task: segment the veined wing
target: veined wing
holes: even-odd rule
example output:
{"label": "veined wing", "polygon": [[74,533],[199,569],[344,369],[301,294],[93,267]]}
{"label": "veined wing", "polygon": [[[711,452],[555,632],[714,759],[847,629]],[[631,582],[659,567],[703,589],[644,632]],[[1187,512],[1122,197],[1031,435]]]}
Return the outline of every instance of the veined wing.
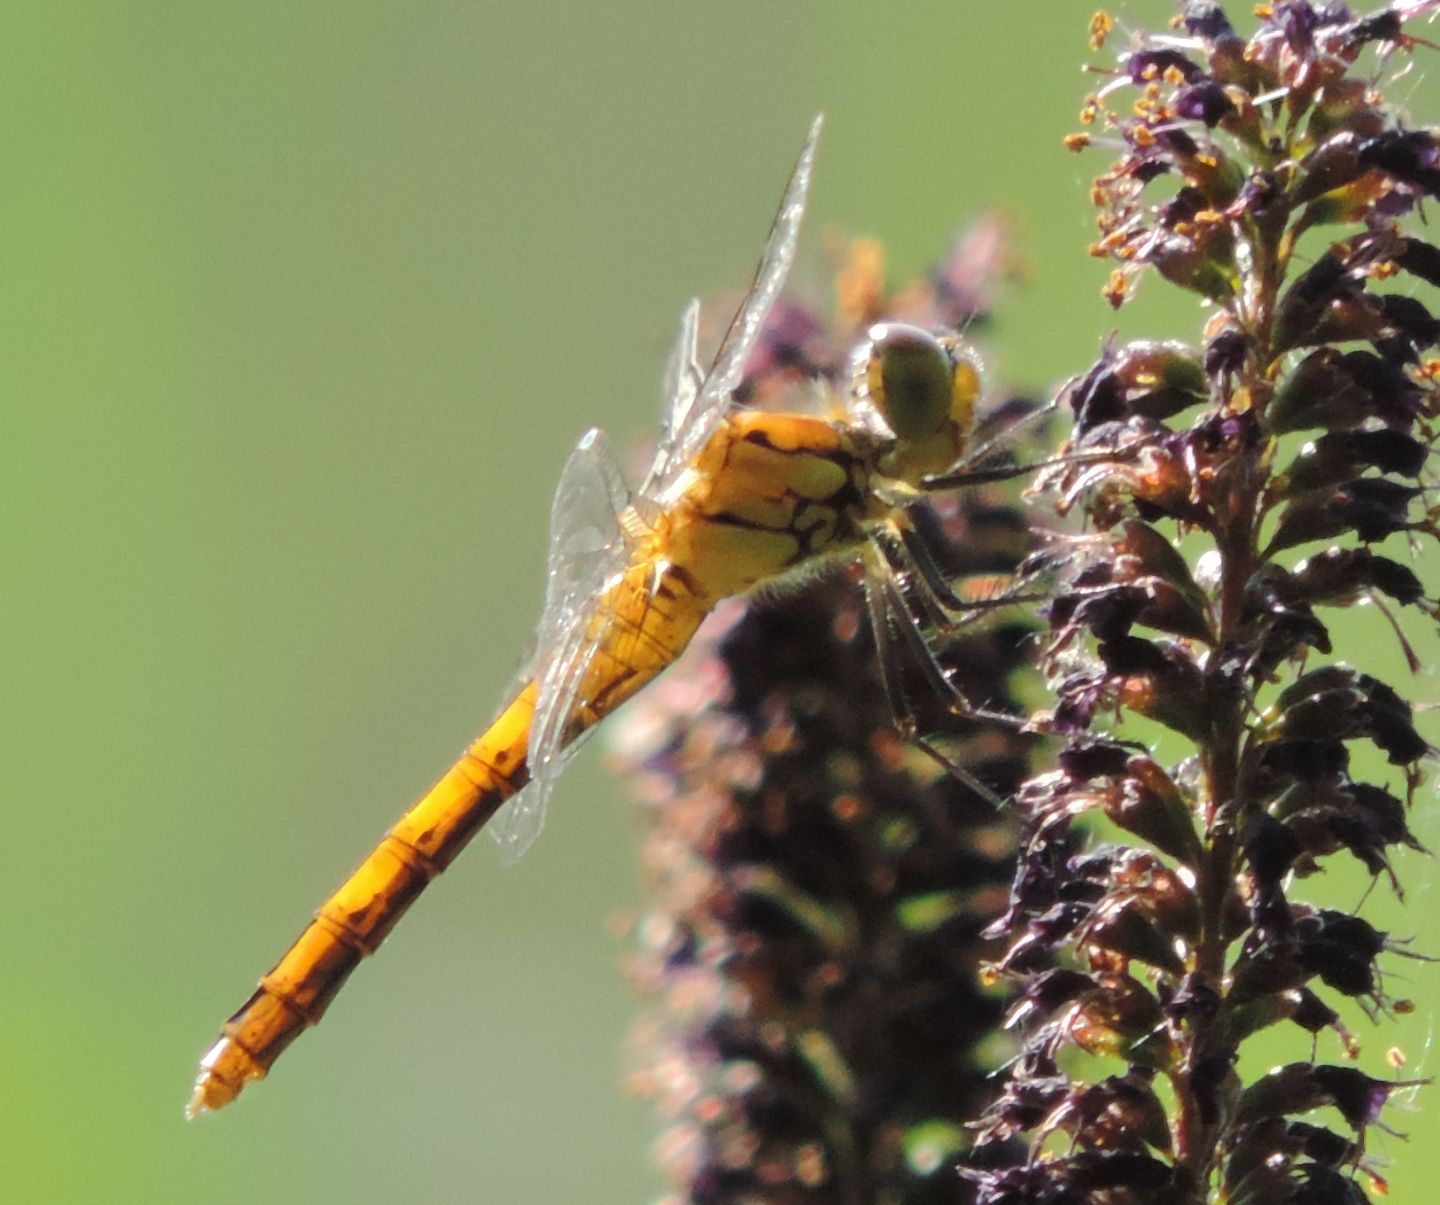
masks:
{"label": "veined wing", "polygon": [[768,315],[791,269],[806,204],[823,116],[816,115],[790,177],[749,290],[733,318],[710,369],[701,377],[694,357],[699,304],[693,300],[682,314],[680,334],[671,358],[667,380],[671,387],[668,412],[662,431],[662,439],[641,493],[647,499],[663,496],[713,435],[732,399]]}
{"label": "veined wing", "polygon": [[[489,827],[507,859],[519,858],[539,834],[551,790],[580,741],[566,745],[564,737],[588,668],[597,649],[590,630],[609,583],[628,566],[630,551],[619,517],[633,502],[599,428],[587,432],[567,462],[552,508],[546,605],[536,635],[535,677],[540,686],[528,747],[529,783],[497,815]],[[682,314],[680,332],[665,375],[669,402],[660,443],[638,502],[651,512],[711,438],[729,405],[770,310],[791,268],[803,217],[822,118],[816,117],[791,175],[752,282],[707,373],[702,376],[697,363],[698,302],[692,301]]]}
{"label": "veined wing", "polygon": [[586,673],[598,645],[591,637],[592,622],[609,586],[629,563],[630,545],[619,519],[631,499],[602,430],[593,428],[584,434],[566,463],[552,504],[545,604],[536,634],[533,675],[540,685],[530,732],[527,758],[530,780],[497,814],[488,827],[507,860],[518,859],[538,836],[553,786],[581,740],[565,745],[565,734]]}
{"label": "veined wing", "polygon": [[655,454],[640,491],[642,499],[654,499],[674,475],[668,469],[673,461],[683,465],[677,453],[680,444],[689,444],[689,428],[700,416],[695,404],[706,377],[698,362],[697,344],[700,302],[693,297],[682,312],[678,336],[667,363],[662,395],[666,399],[663,423]]}

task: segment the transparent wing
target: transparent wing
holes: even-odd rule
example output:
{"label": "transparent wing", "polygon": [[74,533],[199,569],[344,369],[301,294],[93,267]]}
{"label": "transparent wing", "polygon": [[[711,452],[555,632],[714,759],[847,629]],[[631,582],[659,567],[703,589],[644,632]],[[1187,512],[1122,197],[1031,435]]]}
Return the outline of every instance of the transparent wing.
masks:
{"label": "transparent wing", "polygon": [[[497,815],[488,827],[508,859],[518,858],[538,836],[553,785],[580,741],[565,744],[565,734],[596,647],[589,633],[609,582],[627,567],[631,551],[618,517],[632,502],[601,431],[593,429],[584,436],[566,464],[552,509],[546,604],[536,635],[533,673],[540,686],[529,742],[530,781]],[[668,407],[660,444],[642,490],[642,503],[666,493],[712,436],[730,402],[765,321],[791,267],[807,197],[822,120],[817,115],[791,175],[752,282],[707,373],[702,374],[697,363],[698,303],[692,301],[682,314],[680,332],[666,373]]]}
{"label": "transparent wing", "polygon": [[697,351],[699,308],[699,299],[692,299],[682,312],[678,337],[667,364],[662,394],[666,401],[665,414],[657,450],[640,492],[643,497],[652,497],[657,489],[659,476],[666,467],[671,452],[682,439],[705,376],[699,365]]}
{"label": "transparent wing", "polygon": [[629,564],[630,548],[619,519],[631,499],[602,430],[593,428],[584,435],[566,463],[552,506],[545,605],[535,636],[536,653],[531,672],[540,685],[528,744],[529,783],[496,814],[488,828],[508,861],[520,857],[539,834],[552,787],[580,742],[565,745],[565,732],[576,705],[580,688],[597,646],[591,635],[592,623],[608,585]]}
{"label": "transparent wing", "polygon": [[[677,380],[663,439],[646,480],[646,497],[662,493],[675,481],[709,440],[727,409],[770,310],[792,266],[811,179],[823,116],[816,116],[786,188],[751,285],[733,319],[710,368],[697,390],[690,391],[683,377]],[[694,357],[694,330],[688,325],[695,322],[699,312],[693,301],[682,317],[681,334],[675,355]]]}

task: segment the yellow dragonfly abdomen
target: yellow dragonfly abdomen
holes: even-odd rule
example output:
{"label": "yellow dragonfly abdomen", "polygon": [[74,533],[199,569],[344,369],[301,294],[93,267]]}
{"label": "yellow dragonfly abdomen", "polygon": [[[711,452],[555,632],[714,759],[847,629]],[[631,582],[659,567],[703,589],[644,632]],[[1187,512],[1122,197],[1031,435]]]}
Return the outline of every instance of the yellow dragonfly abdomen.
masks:
{"label": "yellow dragonfly abdomen", "polygon": [[[634,694],[677,658],[716,602],[863,538],[856,521],[864,495],[858,459],[837,427],[818,418],[750,412],[727,417],[697,458],[684,492],[635,543],[631,563],[594,608],[585,637],[593,646],[562,741],[568,745]],[[531,680],[437,783],[406,813],[334,895],[235,1015],[203,1061],[189,1111],[213,1110],[233,1101],[249,1080],[262,1077],[299,1032],[317,1023],[352,970],[379,946],[414,900],[529,777],[528,751],[539,685]]]}
{"label": "yellow dragonfly abdomen", "polygon": [[263,1077],[282,1052],[305,1029],[317,1023],[349,975],[364,957],[374,952],[425,886],[457,856],[475,834],[525,779],[528,736],[537,687],[531,682],[431,789],[397,823],[336,893],[321,907],[303,933],[261,981],[251,998],[226,1022],[220,1038],[204,1057],[187,1112],[192,1116],[230,1104],[250,1080]]}

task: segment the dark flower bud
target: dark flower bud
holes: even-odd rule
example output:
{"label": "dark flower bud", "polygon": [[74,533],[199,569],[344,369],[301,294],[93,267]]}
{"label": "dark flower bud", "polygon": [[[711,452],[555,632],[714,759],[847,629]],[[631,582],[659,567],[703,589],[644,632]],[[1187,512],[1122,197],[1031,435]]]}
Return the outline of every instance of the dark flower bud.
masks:
{"label": "dark flower bud", "polygon": [[1292,1122],[1288,1127],[1289,1136],[1299,1144],[1298,1149],[1308,1158],[1330,1167],[1338,1167],[1356,1160],[1360,1149],[1357,1144],[1324,1127],[1302,1122]]}
{"label": "dark flower bud", "polygon": [[1297,1114],[1332,1105],[1357,1132],[1374,1123],[1387,1099],[1400,1084],[1376,1080],[1353,1068],[1305,1063],[1293,1063],[1273,1071],[1244,1090],[1238,1105],[1237,1119],[1245,1124],[1264,1118]]}
{"label": "dark flower bud", "polygon": [[1071,1096],[1073,1088],[1068,1078],[1054,1073],[1043,1075],[1025,1069],[1007,1081],[1002,1096],[986,1111],[981,1126],[980,1143],[992,1143],[1005,1140],[1035,1128],[1060,1108]]}
{"label": "dark flower bud", "polygon": [[1304,848],[1298,838],[1283,824],[1264,811],[1254,813],[1247,825],[1242,844],[1246,860],[1258,882],[1274,887],[1278,885]]}
{"label": "dark flower bud", "polygon": [[1406,819],[1405,807],[1401,800],[1378,786],[1366,783],[1346,783],[1345,795],[1382,841],[1388,844],[1404,844],[1419,851],[1425,850],[1409,829]]}
{"label": "dark flower bud", "polygon": [[1222,120],[1238,112],[1237,106],[1222,85],[1212,80],[1204,80],[1180,90],[1172,106],[1177,115],[1189,119],[1202,121],[1206,126],[1212,129],[1220,124]]}
{"label": "dark flower bud", "polygon": [[1330,252],[1322,256],[1293,282],[1282,296],[1277,306],[1271,348],[1272,355],[1313,341],[1313,334],[1331,306],[1341,297],[1353,293],[1355,286],[1345,264],[1338,255]]}
{"label": "dark flower bud", "polygon": [[1239,372],[1244,365],[1249,349],[1249,342],[1244,333],[1232,327],[1227,327],[1214,337],[1205,348],[1204,371],[1207,376],[1217,378]]}
{"label": "dark flower bud", "polygon": [[1280,694],[1266,713],[1268,729],[1280,739],[1329,741],[1368,738],[1387,753],[1392,764],[1409,764],[1428,752],[1429,746],[1413,727],[1412,709],[1392,688],[1372,676],[1341,665],[1332,665],[1307,673]]}
{"label": "dark flower bud", "polygon": [[1263,170],[1252,173],[1246,182],[1237,201],[1227,212],[1227,216],[1253,223],[1264,238],[1277,237],[1290,216],[1290,200],[1272,171]]}
{"label": "dark flower bud", "polygon": [[1142,1144],[1167,1154],[1172,1148],[1166,1112],[1148,1077],[1137,1073],[1121,1076],[1111,1076],[1084,1088],[1071,1099],[1069,1110],[1073,1117],[1064,1127],[1091,1149],[1143,1149]]}
{"label": "dark flower bud", "polygon": [[1343,772],[1348,767],[1349,757],[1342,742],[1295,739],[1265,741],[1247,758],[1247,762],[1258,762],[1256,768],[1265,779],[1288,781],[1312,781]]}
{"label": "dark flower bud", "polygon": [[1383,9],[1373,14],[1354,20],[1341,33],[1342,44],[1346,52],[1352,54],[1366,43],[1374,41],[1397,42],[1402,39],[1403,27],[1401,16],[1392,9]]}
{"label": "dark flower bud", "polygon": [[1397,294],[1387,294],[1379,298],[1380,307],[1391,336],[1403,339],[1416,349],[1421,350],[1433,346],[1440,338],[1440,323],[1422,302],[1415,298]]}
{"label": "dark flower bud", "polygon": [[1386,936],[1358,917],[1327,910],[1320,910],[1297,921],[1298,961],[1308,973],[1318,976],[1326,985],[1348,996],[1371,996],[1376,990],[1376,958],[1386,947]]}
{"label": "dark flower bud", "polygon": [[1081,431],[1134,414],[1160,421],[1207,399],[1209,386],[1205,374],[1188,349],[1177,343],[1143,341],[1108,350],[1087,374],[1068,383],[1061,397],[1077,416],[1077,425]]}
{"label": "dark flower bud", "polygon": [[[1291,204],[1297,206],[1314,200],[1354,181],[1367,167],[1361,161],[1359,153],[1360,137],[1352,130],[1342,130],[1329,138],[1301,161],[1299,178],[1290,195]],[[1314,219],[1308,217],[1305,221],[1306,226],[1314,223]]]}
{"label": "dark flower bud", "polygon": [[1341,1029],[1339,1014],[1323,1002],[1314,992],[1307,988],[1300,988],[1293,992],[1294,1006],[1290,1018],[1295,1024],[1311,1033],[1318,1033],[1328,1028]]}
{"label": "dark flower bud", "polygon": [[1125,517],[1123,509],[1128,502],[1137,510],[1193,517],[1191,466],[1186,462],[1187,450],[1160,425],[1137,417],[1123,422],[1107,422],[1088,431],[1071,445],[1072,459],[1037,474],[1034,490],[1054,492],[1057,496],[1056,509],[1063,515],[1083,496],[1093,490],[1087,509],[1092,520],[1103,529],[1113,526]]}
{"label": "dark flower bud", "polygon": [[1125,392],[1107,356],[1082,377],[1072,380],[1061,393],[1061,400],[1074,412],[1077,430],[1082,432],[1098,425],[1123,418],[1126,413]]}
{"label": "dark flower bud", "polygon": [[1298,837],[1308,863],[1344,847],[1374,875],[1389,870],[1387,849],[1397,844],[1420,847],[1407,826],[1403,804],[1394,795],[1370,784],[1324,780],[1295,784],[1273,802],[1270,813]]}
{"label": "dark flower bud", "polygon": [[1221,7],[1217,4],[1192,0],[1184,5],[1181,21],[1188,32],[1207,41],[1240,40]]}
{"label": "dark flower bud", "polygon": [[[1167,229],[1174,230],[1191,225],[1211,208],[1208,199],[1198,188],[1187,185],[1178,189],[1171,198],[1156,207],[1156,216],[1160,225]],[[1192,146],[1190,153],[1195,154],[1199,149]]]}
{"label": "dark flower bud", "polygon": [[1391,130],[1364,142],[1358,151],[1362,164],[1376,167],[1398,179],[1416,186],[1429,195],[1440,195],[1440,150],[1433,135],[1426,131]]}
{"label": "dark flower bud", "polygon": [[[1315,226],[1351,224],[1372,217],[1387,200],[1396,196],[1390,181],[1380,172],[1370,169],[1351,181],[1342,184],[1316,198],[1306,205],[1296,224],[1296,229],[1308,229]],[[1313,336],[1308,342],[1319,341]]]}
{"label": "dark flower bud", "polygon": [[[1333,1199],[1337,1205],[1362,1205],[1365,1199],[1346,1176],[1352,1194],[1327,1197],[1310,1190],[1315,1186],[1302,1180],[1298,1192],[1291,1173],[1303,1179],[1313,1173],[1357,1162],[1362,1147],[1322,1126],[1271,1117],[1238,1129],[1225,1170],[1226,1201],[1263,1205],[1276,1200],[1303,1201],[1310,1205]],[[1301,1165],[1301,1160],[1311,1160],[1312,1165]]]}
{"label": "dark flower bud", "polygon": [[1385,109],[1375,103],[1375,93],[1366,80],[1350,77],[1337,79],[1332,77],[1321,95],[1311,97],[1315,102],[1308,124],[1307,136],[1317,143],[1340,130],[1353,132],[1363,140],[1377,136],[1387,129],[1390,118]]}
{"label": "dark flower bud", "polygon": [[1117,866],[1134,853],[1122,845],[1108,842],[1085,849],[1072,856],[1066,864],[1076,885],[1084,884],[1083,890],[1088,898],[1098,900],[1103,896],[1117,870]]}
{"label": "dark flower bud", "polygon": [[1196,612],[1174,587],[1160,579],[1148,578],[1141,582],[1095,591],[1083,599],[1074,610],[1075,622],[1087,626],[1100,640],[1112,640],[1128,635],[1132,625],[1139,624],[1162,631],[1208,641],[1210,635],[1207,618],[1203,612]]}
{"label": "dark flower bud", "polygon": [[1410,504],[1423,493],[1422,488],[1405,486],[1387,479],[1366,478],[1351,481],[1337,487],[1309,491],[1294,498],[1283,511],[1266,552],[1267,556],[1306,543],[1351,533],[1364,543],[1378,542],[1395,533],[1411,529],[1413,525],[1409,517]]}
{"label": "dark flower bud", "polygon": [[1118,700],[1134,711],[1188,736],[1195,737],[1205,732],[1207,722],[1202,675],[1186,650],[1175,644],[1162,644],[1129,636],[1102,642],[1096,650],[1112,679]]}
{"label": "dark flower bud", "polygon": [[1139,614],[1138,621],[1162,630],[1208,642],[1213,642],[1207,597],[1195,582],[1185,559],[1170,541],[1152,526],[1138,520],[1126,520],[1119,525],[1119,537],[1114,543],[1115,566],[1130,582],[1147,588],[1146,605]]}
{"label": "dark flower bud", "polygon": [[1092,990],[1097,986],[1092,976],[1076,971],[1061,969],[1055,969],[1030,978],[1021,989],[1018,1000],[1021,1004],[1047,1017],[1062,1006]]}
{"label": "dark flower bud", "polygon": [[1390,349],[1396,355],[1406,359],[1415,358],[1414,346],[1407,341],[1403,329],[1387,316],[1384,299],[1366,292],[1359,280],[1348,294],[1336,298],[1303,342],[1310,345],[1328,343],[1369,342],[1383,353]]}
{"label": "dark flower bud", "polygon": [[1074,781],[1083,782],[1098,778],[1119,776],[1125,772],[1131,753],[1124,745],[1107,741],[1094,741],[1082,744],[1067,746],[1058,756],[1058,762],[1062,770]]}
{"label": "dark flower bud", "polygon": [[1088,902],[1071,900],[1057,903],[1039,915],[1032,917],[1027,924],[1024,934],[1011,945],[1002,964],[1004,969],[1024,971],[1035,965],[1079,928],[1089,917],[1091,909]]}
{"label": "dark flower bud", "polygon": [[1332,548],[1304,560],[1297,565],[1286,589],[1287,597],[1320,605],[1347,605],[1374,588],[1405,605],[1413,605],[1424,600],[1424,588],[1416,574],[1405,565],[1377,554],[1367,548]]}
{"label": "dark flower bud", "polygon": [[1414,237],[1403,239],[1403,250],[1394,258],[1397,265],[1405,271],[1429,284],[1440,286],[1440,249],[1430,243]]}
{"label": "dark flower bud", "polygon": [[1169,1065],[1174,1053],[1165,1036],[1158,1002],[1139,980],[1125,974],[1111,972],[1098,976],[1096,989],[1077,1001],[1064,1022],[1065,1037],[1090,1054],[1128,1058],[1142,1066],[1161,1068]]}
{"label": "dark flower bud", "polygon": [[1228,231],[1218,224],[1210,223],[1198,228],[1195,237],[1156,235],[1146,246],[1144,257],[1168,281],[1213,301],[1223,303],[1231,299],[1236,291],[1233,267],[1233,242]]}
{"label": "dark flower bud", "polygon": [[1388,429],[1334,431],[1308,443],[1279,476],[1276,484],[1278,494],[1284,496],[1339,483],[1359,476],[1369,469],[1417,478],[1428,457],[1428,446],[1408,434]]}
{"label": "dark flower bud", "polygon": [[1101,900],[1083,934],[1083,947],[1092,960],[1135,959],[1181,978],[1186,968],[1175,939],[1194,940],[1200,932],[1200,909],[1194,894],[1178,876],[1155,858],[1141,856],[1118,874],[1106,900]]}
{"label": "dark flower bud", "polygon": [[1227,1000],[1230,1009],[1225,1032],[1231,1041],[1242,1042],[1264,1029],[1282,1020],[1290,1020],[1299,1001],[1297,994],[1311,976],[1300,965],[1295,955],[1289,930],[1262,935],[1252,931],[1247,936],[1243,953],[1234,963]]}
{"label": "dark flower bud", "polygon": [[1129,400],[1129,412],[1157,420],[1168,418],[1188,407],[1206,401],[1209,394],[1209,384],[1203,369],[1187,346],[1176,342],[1138,341],[1122,346],[1115,355],[1113,369]]}
{"label": "dark flower bud", "polygon": [[[1121,966],[1133,959],[1178,978],[1184,975],[1186,967],[1176,948],[1177,932],[1168,930],[1160,920],[1143,915],[1150,901],[1136,901],[1097,909],[1096,919],[1086,926],[1081,947],[1092,961]],[[1198,909],[1192,909],[1194,918],[1198,920]]]}
{"label": "dark flower bud", "polygon": [[1321,23],[1320,16],[1307,0],[1281,0],[1274,7],[1271,20],[1282,32],[1289,47],[1298,57],[1305,57],[1311,51],[1314,32]]}
{"label": "dark flower bud", "polygon": [[1431,752],[1431,747],[1414,726],[1412,707],[1386,684],[1368,675],[1363,675],[1363,684],[1366,689],[1368,732],[1369,737],[1387,756],[1387,760],[1393,765],[1409,765]]}
{"label": "dark flower bud", "polygon": [[1018,1167],[993,1170],[963,1169],[961,1173],[976,1184],[975,1205],[1075,1205],[1087,1201],[1139,1202],[1154,1199],[1161,1191],[1177,1192],[1176,1178],[1184,1179],[1176,1169],[1152,1156],[1131,1152],[1086,1152],[1075,1155],[1048,1159]]}
{"label": "dark flower bud", "polygon": [[1245,674],[1255,680],[1266,680],[1285,662],[1302,656],[1306,649],[1328,654],[1333,651],[1333,642],[1328,628],[1305,606],[1276,612],[1257,621],[1253,653],[1244,666]]}
{"label": "dark flower bud", "polygon": [[1358,428],[1376,419],[1393,428],[1406,429],[1420,411],[1420,389],[1401,369],[1371,352],[1342,353],[1329,347],[1314,351],[1283,379],[1265,415],[1272,430],[1278,433],[1317,428],[1330,430]]}
{"label": "dark flower bud", "polygon": [[1198,854],[1199,839],[1190,809],[1176,784],[1152,758],[1132,757],[1126,767],[1126,775],[1102,800],[1102,806],[1108,818],[1122,828],[1144,839],[1161,852],[1187,862]]}
{"label": "dark flower bud", "polygon": [[[1169,151],[1177,161],[1194,161],[1201,153],[1201,148],[1192,136],[1182,129],[1170,127],[1157,131],[1149,124],[1131,126],[1131,132],[1140,144],[1151,144],[1165,151]],[[1176,213],[1177,220],[1181,218],[1193,218],[1203,206],[1204,194],[1200,194],[1201,206],[1189,208],[1187,213]]]}

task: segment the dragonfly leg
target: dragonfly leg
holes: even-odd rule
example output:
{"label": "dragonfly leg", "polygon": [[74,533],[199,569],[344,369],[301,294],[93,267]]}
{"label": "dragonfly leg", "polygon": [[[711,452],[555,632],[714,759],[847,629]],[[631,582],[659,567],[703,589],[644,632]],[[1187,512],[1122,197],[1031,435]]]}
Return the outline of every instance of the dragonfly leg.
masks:
{"label": "dragonfly leg", "polygon": [[956,593],[935,560],[923,535],[913,527],[897,525],[893,528],[883,528],[874,533],[875,539],[893,574],[909,586],[931,622],[941,627],[954,625],[956,615],[998,609],[1024,603],[1050,602],[1050,594],[1008,589],[993,595],[968,597]]}
{"label": "dragonfly leg", "polygon": [[1095,451],[1081,451],[1029,463],[1007,460],[988,466],[977,464],[977,458],[972,457],[964,464],[945,473],[931,476],[924,479],[923,488],[928,493],[947,491],[978,485],[1014,480],[1046,468],[1097,463],[1112,463],[1135,458],[1143,444],[1136,444],[1120,449],[1113,448]]}
{"label": "dragonfly leg", "polygon": [[[1008,713],[990,710],[973,703],[941,664],[935,650],[911,604],[912,591],[907,594],[907,586],[913,583],[887,563],[880,577],[885,599],[892,616],[890,623],[891,632],[899,635],[931,685],[948,703],[950,711],[958,717],[984,720],[1023,729],[1025,721],[1020,717]],[[944,615],[944,626],[953,626],[953,618]],[[924,610],[923,590],[922,599],[918,608]]]}
{"label": "dragonfly leg", "polygon": [[900,590],[886,564],[865,577],[865,596],[875,640],[883,689],[897,730],[904,739],[932,758],[948,773],[998,809],[1005,801],[965,767],[946,755],[920,732],[917,713],[900,677],[898,646],[908,646],[933,687],[945,698],[952,715],[1017,724],[1017,718],[972,707],[958,687],[945,674],[904,602]]}

